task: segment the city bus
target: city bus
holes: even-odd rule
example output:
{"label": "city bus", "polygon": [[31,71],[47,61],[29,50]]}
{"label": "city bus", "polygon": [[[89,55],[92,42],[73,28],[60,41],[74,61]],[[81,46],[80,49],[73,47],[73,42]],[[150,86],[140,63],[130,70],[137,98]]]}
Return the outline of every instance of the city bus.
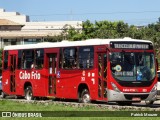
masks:
{"label": "city bus", "polygon": [[35,44],[23,45],[16,45],[8,46],[4,47],[3,55],[2,88],[3,93],[2,96],[4,97],[7,95],[14,95],[18,97],[24,97],[28,100],[32,100],[35,98],[51,98],[74,99],[80,102],[87,103],[93,101],[116,102],[119,104],[132,104],[133,102],[137,102],[146,101],[151,104],[156,100],[157,86],[157,76],[156,74],[157,68],[154,49],[151,41],[144,40],[140,40],[128,38],[122,38],[120,39],[90,39],[79,41],[69,41],[65,40],[61,42],[57,42],[53,43],[49,42],[44,42]]}

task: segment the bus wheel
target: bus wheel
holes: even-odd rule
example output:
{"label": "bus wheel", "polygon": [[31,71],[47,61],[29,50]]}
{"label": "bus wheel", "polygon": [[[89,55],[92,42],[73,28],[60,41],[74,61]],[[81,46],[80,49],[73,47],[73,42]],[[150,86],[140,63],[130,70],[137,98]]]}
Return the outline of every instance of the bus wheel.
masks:
{"label": "bus wheel", "polygon": [[81,94],[80,97],[80,102],[85,103],[90,103],[91,99],[90,101],[90,95],[88,89],[84,89]]}
{"label": "bus wheel", "polygon": [[3,99],[4,97],[5,99],[6,95],[2,90],[1,95]]}
{"label": "bus wheel", "polygon": [[33,100],[33,95],[32,88],[33,87],[29,86],[25,89],[25,99],[28,100]]}
{"label": "bus wheel", "polygon": [[152,101],[145,101],[146,105],[151,105],[155,102],[151,100]]}

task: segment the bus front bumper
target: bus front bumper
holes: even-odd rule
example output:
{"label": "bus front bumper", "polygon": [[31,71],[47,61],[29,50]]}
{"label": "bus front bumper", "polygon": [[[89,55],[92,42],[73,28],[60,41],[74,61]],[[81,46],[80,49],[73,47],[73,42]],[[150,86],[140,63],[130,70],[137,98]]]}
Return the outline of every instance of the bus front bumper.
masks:
{"label": "bus front bumper", "polygon": [[155,101],[157,97],[157,92],[155,91],[156,92],[144,93],[127,93],[119,92],[112,90],[108,90],[107,92],[108,100],[109,102],[113,101],[117,102],[115,101],[131,101],[136,102],[144,100],[145,101]]}

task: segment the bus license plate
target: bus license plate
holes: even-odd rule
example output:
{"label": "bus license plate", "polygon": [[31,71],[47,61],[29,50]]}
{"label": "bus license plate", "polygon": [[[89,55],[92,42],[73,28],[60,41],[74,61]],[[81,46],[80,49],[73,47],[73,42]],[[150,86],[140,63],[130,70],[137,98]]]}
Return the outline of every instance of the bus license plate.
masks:
{"label": "bus license plate", "polygon": [[133,97],[132,100],[135,101],[141,101],[141,99],[139,98]]}

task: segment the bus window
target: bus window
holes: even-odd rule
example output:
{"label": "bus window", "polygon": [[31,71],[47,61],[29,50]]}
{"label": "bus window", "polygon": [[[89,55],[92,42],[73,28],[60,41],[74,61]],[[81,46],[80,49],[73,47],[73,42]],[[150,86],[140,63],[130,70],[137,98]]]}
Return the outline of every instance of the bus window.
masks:
{"label": "bus window", "polygon": [[59,68],[63,68],[63,60],[62,53],[63,55],[62,51],[63,52],[62,48],[60,48],[59,61]]}
{"label": "bus window", "polygon": [[24,69],[26,68],[26,56],[25,58],[26,54],[25,56],[25,51],[22,52],[22,57],[21,68]]}
{"label": "bus window", "polygon": [[34,50],[24,50],[22,53],[22,69],[31,69],[31,66],[34,62]]}
{"label": "bus window", "polygon": [[18,52],[18,64],[17,68],[20,69],[21,69],[22,57],[22,51],[20,49]]}
{"label": "bus window", "polygon": [[4,70],[8,69],[8,51],[4,51]]}
{"label": "bus window", "polygon": [[94,53],[94,48],[92,47],[88,46],[86,47],[80,47],[79,50],[79,55],[78,59],[79,63],[79,68],[83,69],[92,68],[93,67]]}
{"label": "bus window", "polygon": [[103,60],[104,64],[103,62],[104,66],[104,75],[103,76],[105,80],[107,77],[107,56],[108,55],[104,54],[104,62]]}
{"label": "bus window", "polygon": [[35,64],[35,68],[39,69],[43,68],[44,58],[44,49],[39,49],[35,51],[36,56],[35,61],[36,61]]}
{"label": "bus window", "polygon": [[63,64],[63,68],[66,69],[73,69],[77,67],[77,58],[76,60],[77,56],[77,48],[65,48],[63,54],[63,62],[62,60]]}

